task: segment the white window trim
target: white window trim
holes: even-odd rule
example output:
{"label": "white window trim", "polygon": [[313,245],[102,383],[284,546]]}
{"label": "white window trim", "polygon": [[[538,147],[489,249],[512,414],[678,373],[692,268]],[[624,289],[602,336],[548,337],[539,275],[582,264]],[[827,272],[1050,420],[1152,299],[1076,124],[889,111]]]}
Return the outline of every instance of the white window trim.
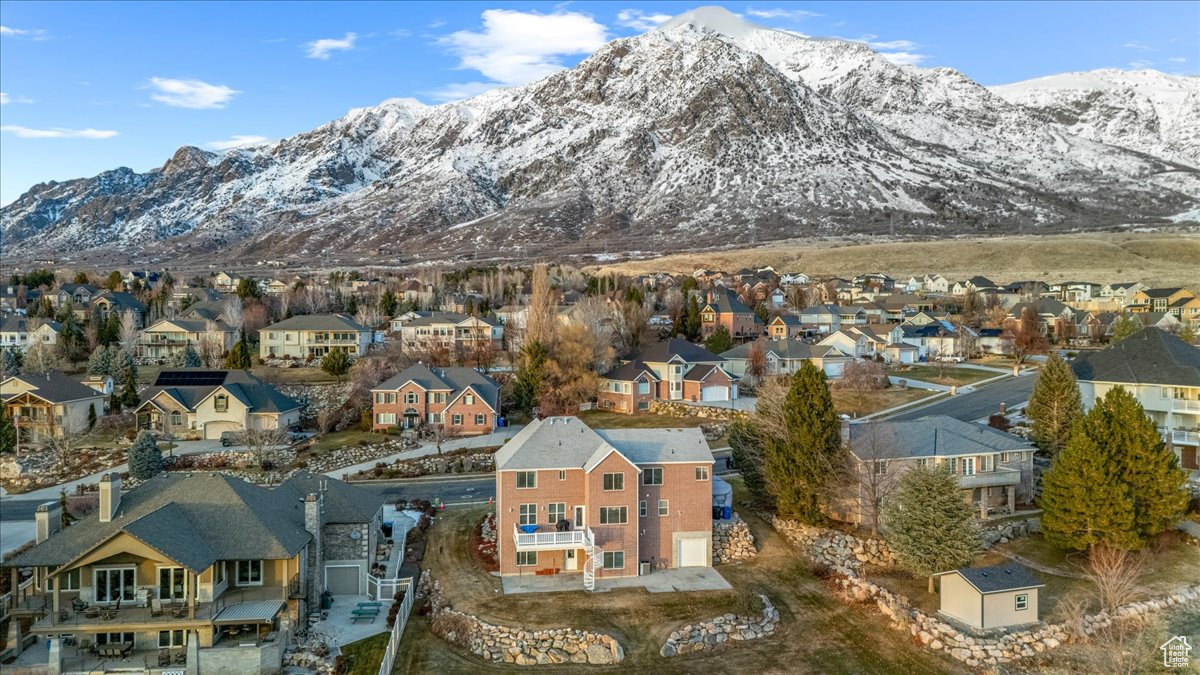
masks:
{"label": "white window trim", "polygon": [[[516,489],[537,489],[537,471],[518,471],[515,481]],[[532,476],[532,482],[527,482],[525,486],[520,486],[520,477],[524,475]]]}
{"label": "white window trim", "polygon": [[[610,570],[621,570],[625,569],[625,557],[623,549],[618,551],[604,551],[602,555],[603,569]],[[614,559],[619,554],[621,558],[621,565],[618,567],[614,565],[609,567],[608,563],[609,557],[613,555]]]}
{"label": "white window trim", "polygon": [[659,499],[658,502],[658,515],[661,517],[669,516],[670,511],[669,506],[669,500],[665,499]]}
{"label": "white window trim", "polygon": [[1014,596],[1014,603],[1015,611],[1025,611],[1029,609],[1029,601],[1028,594],[1019,594]]}
{"label": "white window trim", "polygon": [[[612,472],[610,473],[604,473],[602,477],[602,490],[606,492],[615,492],[624,490],[624,472]],[[615,477],[619,476],[620,486],[611,488],[605,486],[608,482],[609,475],[614,477],[612,482],[614,486],[618,482]]]}
{"label": "white window trim", "polygon": [[[235,562],[235,570],[234,579],[237,587],[262,586],[265,574],[263,560],[239,560]],[[253,563],[258,563],[259,573],[257,581],[250,580],[242,583],[240,571],[244,562],[247,566],[248,573],[253,570]]]}
{"label": "white window trim", "polygon": [[[532,567],[537,565],[537,551],[516,551],[516,565],[519,567]],[[526,562],[521,562],[523,555],[525,558]],[[532,558],[532,562],[529,562],[530,558]]]}

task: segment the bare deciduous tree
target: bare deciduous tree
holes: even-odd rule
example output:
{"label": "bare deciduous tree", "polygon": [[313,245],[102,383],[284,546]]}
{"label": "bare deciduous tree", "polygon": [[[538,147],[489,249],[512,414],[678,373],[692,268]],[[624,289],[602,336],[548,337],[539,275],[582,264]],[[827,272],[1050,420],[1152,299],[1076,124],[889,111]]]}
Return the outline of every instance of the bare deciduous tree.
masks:
{"label": "bare deciduous tree", "polygon": [[850,445],[850,478],[858,496],[854,503],[860,525],[864,522],[869,526],[873,537],[879,537],[882,516],[885,505],[897,487],[901,464],[889,461],[898,458],[894,447],[882,439],[875,424],[865,424]]}
{"label": "bare deciduous tree", "polygon": [[543,262],[533,266],[531,296],[525,323],[525,339],[547,345],[553,344],[557,328],[555,313],[556,302],[550,280],[547,266]]}
{"label": "bare deciduous tree", "polygon": [[200,337],[196,346],[197,352],[203,365],[208,368],[216,368],[222,365],[225,353],[225,346],[222,339],[217,332],[207,332]]}
{"label": "bare deciduous tree", "polygon": [[1138,589],[1138,581],[1145,564],[1145,552],[1135,552],[1115,547],[1101,545],[1093,548],[1089,553],[1086,576],[1096,587],[1097,596],[1103,608],[1111,612],[1120,606],[1132,601]]}
{"label": "bare deciduous tree", "polygon": [[631,354],[642,350],[649,343],[651,335],[650,319],[654,312],[650,305],[627,300],[619,303],[614,316],[614,338],[617,349],[623,354]]}
{"label": "bare deciduous tree", "polygon": [[286,430],[276,428],[274,429],[247,429],[239,433],[237,437],[238,442],[250,452],[258,465],[262,468],[269,468],[269,463],[273,461],[274,453],[279,447],[287,445],[290,436]]}
{"label": "bare deciduous tree", "polygon": [[865,359],[859,359],[845,364],[842,374],[836,385],[839,389],[843,389],[854,393],[860,407],[864,404],[868,392],[884,390],[888,385],[888,377],[881,363]]}
{"label": "bare deciduous tree", "polygon": [[235,295],[230,295],[223,300],[221,308],[220,320],[234,329],[241,330],[244,324],[244,307],[242,299]]}
{"label": "bare deciduous tree", "polygon": [[137,319],[132,311],[125,311],[120,316],[119,340],[122,348],[132,356],[135,352],[138,335]]}
{"label": "bare deciduous tree", "polygon": [[69,365],[53,345],[43,342],[38,342],[32,346],[25,352],[22,362],[22,372],[29,375],[44,375],[51,372],[69,370]]}
{"label": "bare deciduous tree", "polygon": [[60,417],[52,415],[46,445],[60,468],[65,470],[67,461],[78,449],[83,438],[86,434],[87,428],[87,423],[68,417]]}
{"label": "bare deciduous tree", "polygon": [[757,383],[767,372],[767,361],[765,351],[761,340],[757,340],[749,346],[747,357],[747,361],[746,374],[750,376],[753,383]]}

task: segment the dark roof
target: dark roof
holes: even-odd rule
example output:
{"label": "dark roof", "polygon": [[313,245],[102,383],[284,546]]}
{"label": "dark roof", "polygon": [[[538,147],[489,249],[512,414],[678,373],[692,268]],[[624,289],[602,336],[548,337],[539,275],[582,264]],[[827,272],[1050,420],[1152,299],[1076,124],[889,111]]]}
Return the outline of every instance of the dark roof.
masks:
{"label": "dark roof", "polygon": [[705,306],[714,308],[718,313],[727,314],[748,314],[753,313],[753,310],[740,301],[733,291],[726,289],[718,289],[713,292],[713,296],[711,301],[707,302]]}
{"label": "dark roof", "polygon": [[[58,372],[53,372],[42,375],[17,375],[10,378],[23,382],[33,388],[30,393],[51,403],[60,403],[90,398],[103,398],[103,394],[92,388],[68,376]],[[12,394],[5,394],[4,399],[11,398]]]}
{"label": "dark roof", "polygon": [[953,571],[959,574],[978,590],[982,593],[992,593],[1045,586],[1030,570],[1016,563],[1005,564],[981,568],[963,568]]}
{"label": "dark roof", "polygon": [[699,364],[689,369],[685,374],[683,379],[687,381],[702,381],[711,373],[715,370],[719,369],[719,366],[708,364]]}
{"label": "dark roof", "polygon": [[306,495],[319,492],[324,488],[324,523],[359,523],[370,522],[386,500],[382,495],[338,480],[330,480],[326,477],[303,471],[291,475],[276,491],[291,490],[295,499],[303,499]]}
{"label": "dark roof", "polygon": [[223,312],[224,306],[224,299],[200,300],[190,305],[180,313],[180,317],[187,318],[192,317],[196,317],[207,320],[218,320]]}
{"label": "dark roof", "polygon": [[456,395],[467,388],[473,389],[477,394],[485,399],[493,409],[498,411],[499,387],[494,380],[472,368],[466,367],[443,367],[431,368],[424,364],[418,363],[389,378],[371,390],[397,390],[410,380],[425,390],[451,390]]}
{"label": "dark roof", "polygon": [[[298,482],[285,489],[270,490],[224,474],[197,474],[163,473],[122,495],[115,519],[102,523],[95,513],[6,562],[6,566],[58,566],[70,563],[122,531],[195,571],[201,571],[217,560],[255,559],[279,559],[293,557],[312,537],[304,528],[304,508]],[[337,483],[336,479],[325,478],[329,486]]]}
{"label": "dark roof", "polygon": [[369,331],[369,328],[363,326],[349,316],[342,314],[312,314],[294,316],[270,325],[262,330],[275,330],[282,331],[289,330],[349,330],[357,332]]}
{"label": "dark roof", "polygon": [[95,300],[106,299],[112,304],[124,310],[132,310],[137,312],[141,312],[145,311],[145,305],[133,295],[127,292],[105,290],[93,299]]}
{"label": "dark roof", "polygon": [[848,430],[851,452],[857,447],[868,449],[884,449],[888,458],[951,456],[968,455],[1020,450],[1033,450],[1032,444],[1024,439],[987,426],[965,422],[948,416],[925,416],[910,421],[883,421],[849,425]]}
{"label": "dark roof", "polygon": [[[765,341],[761,344],[764,354],[773,353],[782,358],[791,359],[797,359],[820,358],[830,356],[830,352],[835,352],[831,356],[842,357],[841,353],[829,346],[815,345],[793,340],[776,340],[772,341]],[[727,359],[748,359],[751,347],[755,343],[743,343],[720,355]]]}
{"label": "dark roof", "polygon": [[718,362],[724,359],[702,347],[683,339],[673,338],[657,343],[637,354],[630,357],[626,360],[639,360],[649,363],[665,363],[675,356],[682,358],[686,362]]}
{"label": "dark roof", "polygon": [[1024,302],[1015,304],[1009,311],[1009,316],[1020,318],[1025,308],[1029,306],[1033,306],[1039,315],[1048,314],[1059,316],[1065,311],[1075,312],[1076,311],[1058,300],[1051,298],[1041,298],[1034,302]]}
{"label": "dark roof", "polygon": [[[449,323],[458,324],[472,317],[472,315],[463,313],[451,312],[423,312],[420,316],[416,317],[404,324],[405,327],[415,327]],[[485,316],[475,316],[479,321],[488,325],[495,326],[500,325],[496,319]]]}
{"label": "dark roof", "polygon": [[[14,332],[18,333],[30,331],[29,325],[34,319],[18,315],[4,315],[0,320],[0,332]],[[48,325],[53,331],[57,333],[62,331],[62,326],[58,321],[52,320],[42,319],[41,324]]]}
{"label": "dark roof", "polygon": [[1151,298],[1166,298],[1184,289],[1180,287],[1176,287],[1172,288],[1160,288],[1144,289],[1140,292]]}
{"label": "dark roof", "polygon": [[174,368],[159,372],[154,385],[141,395],[142,400],[148,402],[160,392],[164,392],[190,410],[220,387],[224,387],[228,392],[256,413],[284,412],[300,408],[301,404],[248,372],[240,370],[212,370],[200,368]]}
{"label": "dark roof", "polygon": [[1077,379],[1091,381],[1200,387],[1200,349],[1190,345],[1168,332],[1154,328],[1145,328],[1103,350],[1083,354],[1071,363]]}
{"label": "dark roof", "polygon": [[772,319],[770,323],[774,324],[777,320],[787,326],[798,326],[802,325],[800,318],[798,315],[785,314],[783,315],[779,315]]}
{"label": "dark roof", "polygon": [[635,359],[618,366],[599,376],[604,379],[619,381],[633,381],[643,373],[648,373],[652,379],[657,380],[658,379],[654,372],[644,362]]}

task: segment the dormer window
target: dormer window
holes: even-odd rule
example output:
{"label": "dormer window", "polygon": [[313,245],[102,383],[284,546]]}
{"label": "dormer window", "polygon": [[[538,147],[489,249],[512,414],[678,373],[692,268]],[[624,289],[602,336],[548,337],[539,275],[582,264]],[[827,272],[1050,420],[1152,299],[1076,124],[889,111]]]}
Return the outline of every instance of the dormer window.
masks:
{"label": "dormer window", "polygon": [[215,397],[214,404],[214,410],[217,412],[226,412],[228,409],[228,396],[225,394],[219,394]]}

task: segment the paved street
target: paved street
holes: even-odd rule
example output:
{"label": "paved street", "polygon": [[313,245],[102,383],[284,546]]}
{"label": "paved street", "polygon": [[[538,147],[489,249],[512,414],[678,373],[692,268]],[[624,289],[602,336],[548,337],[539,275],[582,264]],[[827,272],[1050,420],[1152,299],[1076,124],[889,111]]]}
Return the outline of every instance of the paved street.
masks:
{"label": "paved street", "polygon": [[903,411],[886,419],[895,420],[909,420],[931,415],[946,415],[965,421],[974,421],[998,412],[1000,403],[1004,402],[1009,409],[1016,405],[1027,402],[1038,377],[1037,373],[1005,380],[989,385],[975,391],[948,398],[944,398],[929,405]]}

